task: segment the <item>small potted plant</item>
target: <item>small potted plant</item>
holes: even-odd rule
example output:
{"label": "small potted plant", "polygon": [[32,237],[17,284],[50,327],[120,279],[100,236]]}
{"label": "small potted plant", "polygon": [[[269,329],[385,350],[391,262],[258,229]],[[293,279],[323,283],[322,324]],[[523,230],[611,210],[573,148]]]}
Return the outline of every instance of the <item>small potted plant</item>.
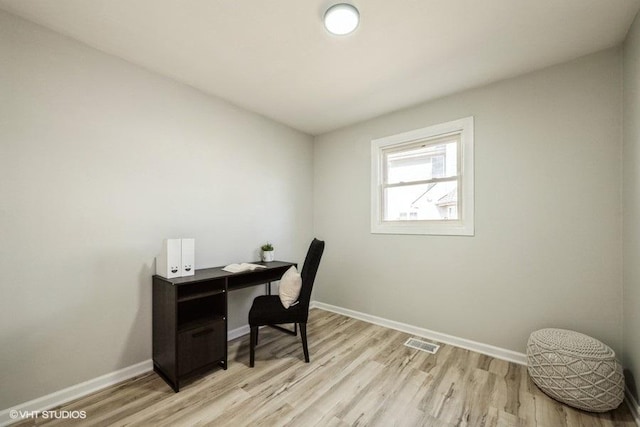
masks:
{"label": "small potted plant", "polygon": [[267,262],[275,261],[274,260],[274,249],[272,244],[271,243],[267,243],[261,246],[262,254],[262,261]]}

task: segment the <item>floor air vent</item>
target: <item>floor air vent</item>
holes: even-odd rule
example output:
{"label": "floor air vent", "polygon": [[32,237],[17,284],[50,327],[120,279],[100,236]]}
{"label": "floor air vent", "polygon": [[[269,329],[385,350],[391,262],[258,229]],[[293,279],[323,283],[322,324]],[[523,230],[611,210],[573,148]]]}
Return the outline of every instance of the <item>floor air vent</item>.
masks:
{"label": "floor air vent", "polygon": [[437,352],[440,346],[435,344],[424,341],[414,338],[410,338],[403,344],[406,346],[415,349],[433,354]]}

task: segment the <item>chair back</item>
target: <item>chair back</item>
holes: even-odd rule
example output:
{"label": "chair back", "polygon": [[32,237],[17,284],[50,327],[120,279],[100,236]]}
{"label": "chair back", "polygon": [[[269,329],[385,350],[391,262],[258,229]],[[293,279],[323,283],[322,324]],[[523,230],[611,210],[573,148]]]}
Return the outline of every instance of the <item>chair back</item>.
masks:
{"label": "chair back", "polygon": [[325,245],[325,242],[314,238],[309,247],[301,273],[302,285],[301,291],[299,299],[300,308],[308,313],[309,305],[313,286]]}

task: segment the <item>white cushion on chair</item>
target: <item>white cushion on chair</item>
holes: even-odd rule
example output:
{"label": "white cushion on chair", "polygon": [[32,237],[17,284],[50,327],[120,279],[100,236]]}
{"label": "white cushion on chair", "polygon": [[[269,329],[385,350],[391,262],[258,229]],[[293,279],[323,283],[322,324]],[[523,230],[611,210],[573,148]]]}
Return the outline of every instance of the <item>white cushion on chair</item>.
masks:
{"label": "white cushion on chair", "polygon": [[302,282],[301,277],[295,266],[291,266],[281,278],[279,286],[279,297],[284,307],[288,309],[298,298],[300,294]]}

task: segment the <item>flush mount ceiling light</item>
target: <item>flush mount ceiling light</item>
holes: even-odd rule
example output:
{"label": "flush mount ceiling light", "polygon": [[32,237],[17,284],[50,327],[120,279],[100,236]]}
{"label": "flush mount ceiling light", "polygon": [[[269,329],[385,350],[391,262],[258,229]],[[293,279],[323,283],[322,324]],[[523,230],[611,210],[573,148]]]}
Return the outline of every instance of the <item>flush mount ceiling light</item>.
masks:
{"label": "flush mount ceiling light", "polygon": [[335,35],[345,35],[354,31],[357,27],[359,23],[359,11],[352,5],[344,3],[332,5],[325,13],[324,18],[324,25],[329,32]]}

